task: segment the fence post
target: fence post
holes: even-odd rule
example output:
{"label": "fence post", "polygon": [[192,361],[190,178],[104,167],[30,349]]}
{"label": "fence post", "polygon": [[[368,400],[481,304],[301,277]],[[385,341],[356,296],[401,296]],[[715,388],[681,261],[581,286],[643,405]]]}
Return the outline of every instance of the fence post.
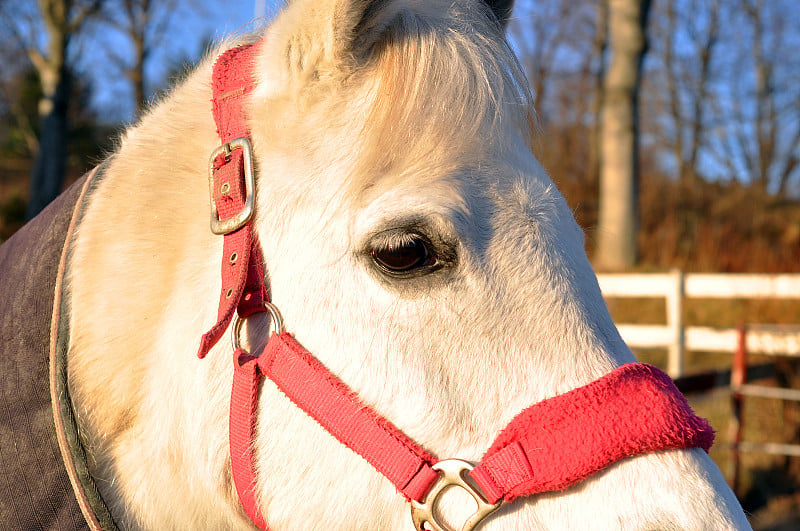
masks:
{"label": "fence post", "polygon": [[672,269],[671,273],[673,280],[673,284],[666,298],[667,312],[667,324],[672,333],[672,340],[668,350],[668,372],[673,379],[682,376],[684,371],[684,359],[685,337],[683,318],[683,306],[685,291],[684,273],[678,269]]}
{"label": "fence post", "polygon": [[732,456],[732,475],[731,486],[734,492],[738,491],[740,480],[740,445],[742,441],[743,425],[743,408],[744,396],[738,391],[747,381],[747,346],[746,342],[747,332],[745,324],[739,324],[737,338],[737,348],[734,354],[732,365],[730,382],[732,391],[731,399],[732,413],[729,438],[731,442]]}

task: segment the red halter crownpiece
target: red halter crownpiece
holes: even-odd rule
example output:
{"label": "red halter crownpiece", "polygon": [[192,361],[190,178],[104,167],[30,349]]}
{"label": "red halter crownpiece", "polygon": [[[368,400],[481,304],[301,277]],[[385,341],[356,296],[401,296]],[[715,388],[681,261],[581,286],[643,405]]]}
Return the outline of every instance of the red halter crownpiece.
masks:
{"label": "red halter crownpiece", "polygon": [[[478,513],[469,522],[477,523],[500,503],[527,495],[566,489],[624,458],[657,451],[700,447],[708,451],[715,435],[706,421],[696,416],[668,376],[652,366],[636,363],[623,366],[587,385],[536,404],[519,413],[502,432],[469,475],[481,490]],[[254,455],[259,383],[264,374],[295,404],[335,438],[368,461],[407,498],[414,501],[415,526],[435,510],[434,485],[449,474],[451,460],[438,461],[384,417],[360,401],[357,395],[296,341],[277,327],[279,333],[272,335],[262,353],[256,358],[235,345],[230,421],[230,442],[233,477],[243,507],[255,524],[266,530],[267,524],[257,499]],[[264,283],[262,256],[246,206],[255,186],[247,186],[248,151],[237,143],[240,138],[249,147],[245,101],[255,85],[254,68],[258,45],[244,45],[225,52],[214,65],[214,115],[223,145],[213,154],[210,184],[214,204],[212,226],[225,226],[222,265],[222,283],[217,322],[203,337],[198,355],[203,357],[228,327],[236,310],[242,318],[269,308],[277,322],[277,310],[268,305],[268,293]]]}

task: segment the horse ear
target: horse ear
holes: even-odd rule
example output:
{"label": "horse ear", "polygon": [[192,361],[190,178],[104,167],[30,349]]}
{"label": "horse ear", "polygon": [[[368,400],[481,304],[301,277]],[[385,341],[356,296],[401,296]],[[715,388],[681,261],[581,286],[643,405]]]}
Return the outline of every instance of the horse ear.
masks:
{"label": "horse ear", "polygon": [[[272,53],[266,55],[288,62],[278,66],[291,78],[310,79],[327,70],[340,69],[343,64],[354,61],[359,62],[368,57],[376,44],[405,11],[412,11],[434,17],[440,16],[442,7],[438,2],[395,0],[291,0],[265,37]],[[510,16],[513,0],[483,0],[504,28]]]}
{"label": "horse ear", "polygon": [[335,48],[341,54],[358,58],[365,55],[382,35],[387,26],[398,12],[397,5],[401,2],[394,2],[383,0],[343,0],[338,3],[336,12],[333,19]]}
{"label": "horse ear", "polygon": [[514,0],[485,0],[498,20],[505,29],[511,16]]}
{"label": "horse ear", "polygon": [[[401,1],[381,0],[344,0],[339,2],[337,12],[334,18],[334,34],[337,38],[336,46],[340,50],[348,50],[357,57],[368,51],[395,17],[399,11],[410,6],[406,3]],[[514,0],[484,0],[504,29],[510,18]],[[423,10],[422,6],[417,4],[414,9]]]}
{"label": "horse ear", "polygon": [[[290,0],[268,32],[266,38],[276,57],[288,59],[290,72],[297,74],[299,70],[321,70],[340,67],[343,62],[358,61],[365,57],[376,42],[382,37],[386,29],[410,3],[399,0]],[[425,2],[415,3],[415,7],[421,9],[425,7]]]}

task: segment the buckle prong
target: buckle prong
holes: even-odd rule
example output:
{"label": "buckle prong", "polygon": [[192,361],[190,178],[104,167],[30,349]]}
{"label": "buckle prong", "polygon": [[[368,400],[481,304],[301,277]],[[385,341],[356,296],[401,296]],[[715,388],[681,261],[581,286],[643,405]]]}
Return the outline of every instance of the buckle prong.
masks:
{"label": "buckle prong", "polygon": [[[246,137],[240,137],[221,145],[212,152],[209,163],[209,187],[211,202],[211,218],[210,222],[211,230],[214,234],[221,235],[229,234],[245,225],[253,217],[255,198],[255,181],[253,167],[252,151],[249,141]],[[232,152],[237,149],[242,149],[242,163],[244,176],[245,192],[244,204],[239,212],[223,220],[219,216],[219,212],[214,198],[215,194],[215,178],[216,174],[215,161],[222,154],[225,158],[227,163],[230,159]]]}

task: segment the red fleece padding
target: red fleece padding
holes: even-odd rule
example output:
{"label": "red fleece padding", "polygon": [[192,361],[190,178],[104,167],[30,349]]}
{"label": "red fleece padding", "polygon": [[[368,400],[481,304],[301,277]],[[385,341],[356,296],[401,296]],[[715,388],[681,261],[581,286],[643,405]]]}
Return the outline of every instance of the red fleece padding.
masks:
{"label": "red fleece padding", "polygon": [[492,503],[502,498],[508,501],[520,496],[565,489],[597,473],[616,461],[632,456],[656,451],[700,447],[707,451],[714,441],[714,431],[704,419],[697,417],[668,375],[650,365],[635,363],[624,366],[585,386],[538,403],[520,413],[501,433],[471,475]]}

